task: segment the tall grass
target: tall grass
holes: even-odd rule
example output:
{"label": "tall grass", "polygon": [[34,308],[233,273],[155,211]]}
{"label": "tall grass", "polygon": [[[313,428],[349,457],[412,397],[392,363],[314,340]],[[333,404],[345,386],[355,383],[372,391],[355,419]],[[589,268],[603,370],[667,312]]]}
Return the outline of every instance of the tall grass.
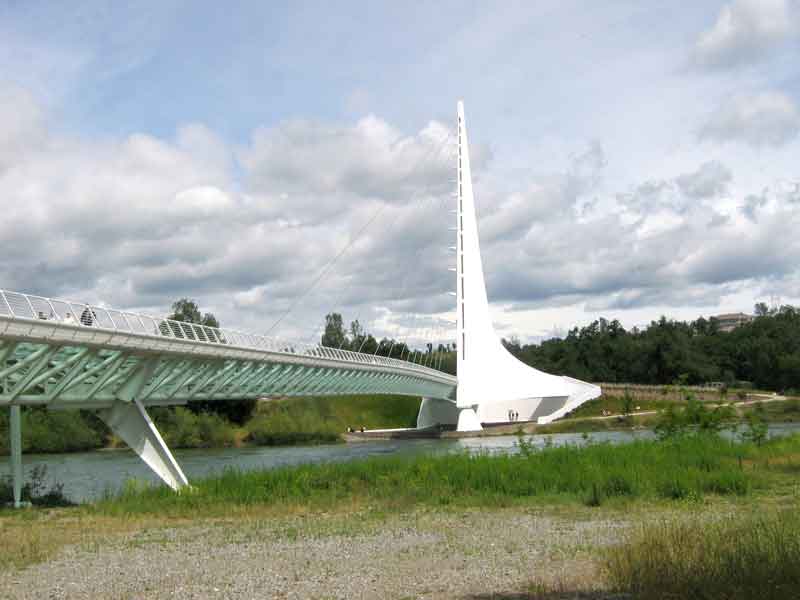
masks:
{"label": "tall grass", "polygon": [[[680,438],[672,442],[639,441],[623,445],[598,444],[587,447],[555,447],[519,455],[454,454],[441,456],[386,457],[341,463],[306,465],[256,472],[227,471],[220,476],[198,481],[190,493],[174,494],[164,488],[127,490],[119,496],[100,503],[97,509],[114,513],[159,512],[192,513],[227,509],[233,505],[269,505],[334,508],[338,504],[360,502],[390,506],[434,505],[507,506],[521,503],[574,502],[595,506],[616,499],[634,499],[638,498],[693,501],[709,494],[743,496],[767,481],[759,469],[740,467],[740,457],[757,462],[775,452],[771,442],[762,447],[726,441],[714,436]],[[800,452],[799,437],[781,441],[783,452]]]}
{"label": "tall grass", "polygon": [[716,522],[666,521],[641,527],[622,546],[611,549],[604,563],[609,582],[616,591],[632,593],[636,597],[657,599],[691,598],[695,599],[764,600],[797,598],[800,594],[800,515],[794,510],[742,519],[729,517]]}

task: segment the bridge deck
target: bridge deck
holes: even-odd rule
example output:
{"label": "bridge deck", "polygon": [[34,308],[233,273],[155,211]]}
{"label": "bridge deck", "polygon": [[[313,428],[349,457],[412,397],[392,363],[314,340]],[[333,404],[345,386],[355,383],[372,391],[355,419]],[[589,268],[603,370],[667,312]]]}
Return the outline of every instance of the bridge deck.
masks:
{"label": "bridge deck", "polygon": [[0,290],[0,404],[48,405],[54,408],[103,408],[124,397],[134,381],[139,381],[137,398],[143,405],[180,404],[192,400],[218,400],[283,395],[387,393],[452,398],[456,384],[456,378],[431,368],[396,359],[307,344],[159,318],[106,308]]}

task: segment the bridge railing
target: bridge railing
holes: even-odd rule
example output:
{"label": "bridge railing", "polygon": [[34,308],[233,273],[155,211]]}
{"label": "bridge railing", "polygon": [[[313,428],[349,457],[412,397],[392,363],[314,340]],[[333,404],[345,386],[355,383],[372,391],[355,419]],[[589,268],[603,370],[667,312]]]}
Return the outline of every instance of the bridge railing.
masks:
{"label": "bridge railing", "polygon": [[54,321],[62,325],[84,328],[95,328],[112,331],[185,340],[206,344],[230,345],[240,347],[281,353],[307,355],[361,364],[408,368],[422,372],[441,375],[441,371],[415,363],[381,356],[322,346],[318,344],[291,342],[281,338],[258,335],[227,328],[219,328],[151,316],[73,301],[44,297],[0,289],[0,315],[17,319]]}

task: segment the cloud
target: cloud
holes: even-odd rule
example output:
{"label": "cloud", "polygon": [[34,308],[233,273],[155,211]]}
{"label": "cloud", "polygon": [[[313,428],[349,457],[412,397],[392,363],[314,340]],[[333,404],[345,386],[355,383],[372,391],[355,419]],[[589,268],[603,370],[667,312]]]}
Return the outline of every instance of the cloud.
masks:
{"label": "cloud", "polygon": [[733,178],[731,171],[719,161],[709,161],[702,164],[694,171],[678,175],[671,179],[653,180],[640,183],[631,190],[617,195],[617,202],[627,210],[646,219],[652,215],[668,213],[684,214],[703,203],[725,195]]}
{"label": "cloud", "polygon": [[[453,135],[446,125],[433,120],[416,131],[404,131],[377,116],[368,116],[351,123],[291,120],[257,130],[246,145],[234,148],[202,123],[186,124],[167,137],[140,133],[97,140],[67,135],[48,129],[48,114],[18,89],[0,94],[0,123],[17,124],[0,131],[0,196],[2,200],[0,281],[3,287],[164,313],[177,297],[193,297],[228,325],[264,332],[290,307],[292,311],[274,332],[300,339],[314,339],[327,311],[342,312],[347,320],[358,318],[378,335],[412,334],[448,338],[440,316],[452,309],[450,237],[453,162],[446,147]],[[640,306],[703,304],[719,298],[740,282],[787,278],[800,260],[800,248],[786,237],[799,227],[795,184],[763,193],[764,203],[735,198],[733,171],[720,160],[706,161],[668,178],[638,181],[625,194],[601,194],[610,159],[599,140],[578,147],[559,171],[505,182],[501,193],[486,176],[477,187],[482,207],[480,230],[491,300],[518,308],[580,303],[592,310],[629,310]],[[477,175],[488,169],[488,152],[477,143],[474,148]],[[753,206],[750,214],[729,205]]]}
{"label": "cloud", "polygon": [[394,203],[405,203],[423,194],[438,194],[446,191],[453,172],[453,132],[441,123],[431,122],[415,136],[406,136],[383,120],[371,115],[359,120],[354,126],[330,125],[304,120],[294,120],[270,129],[259,129],[254,133],[250,146],[241,153],[241,160],[248,173],[248,186],[253,192],[286,193],[291,199],[284,208],[292,211],[292,206],[305,210],[307,202],[311,201],[321,209],[336,208],[344,193]]}
{"label": "cloud", "polygon": [[697,199],[712,198],[726,193],[729,184],[732,180],[732,174],[729,169],[718,161],[710,161],[702,164],[697,171],[679,176],[675,180],[680,191],[687,196]]}
{"label": "cloud", "polygon": [[4,87],[0,86],[0,173],[20,159],[24,155],[40,145],[44,138],[44,118],[41,110],[34,100],[31,94],[25,90],[17,87]]}
{"label": "cloud", "polygon": [[765,194],[757,195],[751,194],[745,197],[743,204],[739,206],[739,210],[743,216],[755,224],[758,220],[758,211],[766,206],[768,202],[768,200]]}
{"label": "cloud", "polygon": [[785,197],[795,189],[787,184],[782,192],[769,189],[744,197],[739,208],[719,209],[729,203],[731,171],[719,161],[702,163],[696,170],[667,179],[640,183],[627,193],[617,196],[618,207],[608,206],[579,221],[566,217],[533,226],[523,238],[499,237],[484,252],[491,301],[509,304],[511,311],[584,304],[586,311],[629,310],[652,306],[713,306],[746,283],[789,277],[800,260],[800,247],[791,232],[800,226],[800,214]]}
{"label": "cloud", "polygon": [[798,9],[788,0],[735,0],[723,7],[713,27],[700,35],[693,49],[693,61],[700,67],[712,69],[728,68],[752,62],[762,57],[798,31]]}
{"label": "cloud", "polygon": [[[170,140],[140,133],[117,139],[90,140],[57,134],[47,129],[43,113],[29,94],[8,91],[0,94],[0,132],[0,196],[3,200],[0,240],[5,250],[0,272],[3,287],[163,313],[176,297],[196,297],[204,309],[216,311],[223,323],[263,331],[300,297],[302,301],[282,325],[283,333],[310,334],[328,310],[341,310],[349,318],[370,316],[378,306],[397,311],[440,312],[450,307],[447,255],[449,216],[444,203],[452,190],[453,163],[447,159],[449,130],[433,121],[415,135],[404,135],[377,117],[367,117],[352,125],[331,125],[312,121],[283,123],[271,130],[259,130],[249,146],[235,150],[200,123],[181,126]],[[337,263],[305,298],[318,276],[345,247]]]}
{"label": "cloud", "polygon": [[791,97],[779,92],[764,92],[752,95],[741,95],[728,100],[713,113],[699,132],[699,138],[719,143],[740,142],[756,147],[776,147],[784,145],[795,138],[800,130],[800,111]]}
{"label": "cloud", "polygon": [[488,240],[503,239],[508,240],[523,237],[538,223],[574,219],[579,214],[585,214],[591,211],[592,200],[579,206],[580,199],[597,186],[602,178],[602,174],[607,162],[604,150],[599,141],[593,140],[584,149],[570,157],[566,173],[556,173],[539,177],[523,191],[515,191],[502,198],[491,203],[479,226],[482,239]]}

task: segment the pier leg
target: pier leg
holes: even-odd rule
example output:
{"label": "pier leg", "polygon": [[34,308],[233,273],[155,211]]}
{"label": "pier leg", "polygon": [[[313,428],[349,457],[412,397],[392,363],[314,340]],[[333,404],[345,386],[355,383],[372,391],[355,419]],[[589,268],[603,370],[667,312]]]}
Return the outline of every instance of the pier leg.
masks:
{"label": "pier leg", "polygon": [[21,407],[13,404],[10,408],[10,453],[11,469],[13,488],[13,495],[14,507],[18,508],[22,506],[21,495],[23,475],[22,466],[21,414]]}
{"label": "pier leg", "polygon": [[454,402],[438,399],[423,397],[421,403],[417,418],[417,428],[422,429],[438,425],[457,425],[459,411]]}
{"label": "pier leg", "polygon": [[457,427],[457,431],[462,432],[482,431],[483,429],[479,419],[474,409],[472,408],[462,408],[459,413]]}
{"label": "pier leg", "polygon": [[99,417],[111,428],[113,432],[126,442],[153,471],[168,485],[175,491],[188,484],[187,479],[143,406],[137,399],[130,402],[118,401],[109,409],[98,411]]}

